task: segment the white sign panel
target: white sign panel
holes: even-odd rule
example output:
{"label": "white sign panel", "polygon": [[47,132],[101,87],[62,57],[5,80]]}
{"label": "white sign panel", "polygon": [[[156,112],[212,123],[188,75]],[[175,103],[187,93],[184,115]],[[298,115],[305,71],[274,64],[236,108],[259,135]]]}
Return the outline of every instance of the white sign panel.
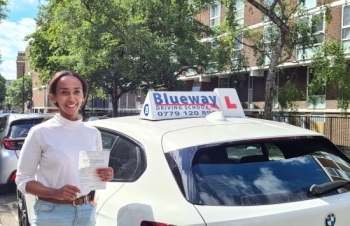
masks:
{"label": "white sign panel", "polygon": [[215,92],[183,92],[151,91],[147,94],[142,111],[141,110],[140,118],[152,120],[159,120],[175,118],[202,117],[205,117],[211,113],[217,111],[222,111],[225,117],[226,116],[245,117],[242,107],[240,103],[235,89],[215,89]]}
{"label": "white sign panel", "polygon": [[234,88],[218,88],[213,90],[215,91],[213,92],[217,93],[218,97],[221,102],[221,112],[222,110],[224,116],[229,117],[245,117],[245,115],[241,104],[236,91]]}
{"label": "white sign panel", "polygon": [[215,92],[162,92],[150,91],[147,95],[140,117],[145,119],[156,120],[168,119],[175,118],[198,117],[204,117],[214,111],[220,111],[220,102]]}

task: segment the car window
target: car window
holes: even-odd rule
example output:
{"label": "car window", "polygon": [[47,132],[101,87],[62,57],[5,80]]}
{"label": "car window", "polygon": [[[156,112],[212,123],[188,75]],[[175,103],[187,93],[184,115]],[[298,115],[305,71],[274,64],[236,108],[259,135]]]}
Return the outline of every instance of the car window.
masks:
{"label": "car window", "polygon": [[110,155],[109,166],[113,168],[114,170],[114,179],[125,180],[132,178],[134,173],[135,173],[137,168],[139,148],[134,144],[127,140],[121,137],[117,140],[117,142],[116,143],[111,151]]}
{"label": "car window", "polygon": [[104,132],[101,132],[101,136],[103,149],[105,151],[110,151],[112,148],[114,144],[118,137],[118,136],[108,133]]}
{"label": "car window", "polygon": [[[341,180],[350,180],[350,160],[326,138],[304,138],[296,139],[292,139],[249,143],[241,143],[210,145],[203,145],[203,147],[191,147],[167,153],[167,159],[171,169],[178,169],[172,171],[180,188],[188,200],[194,204],[209,205],[246,206],[253,205],[268,205],[306,200],[314,198],[308,194],[312,184],[322,184],[332,181]],[[334,190],[322,195],[324,196],[335,195],[345,191]],[[350,185],[343,187],[350,191]],[[182,181],[177,179],[180,172]]]}
{"label": "car window", "polygon": [[25,138],[32,127],[42,122],[42,118],[38,119],[22,120],[15,121],[11,123],[8,135],[11,138]]}
{"label": "car window", "polygon": [[0,115],[0,135],[4,130],[6,125],[7,119],[7,117],[3,116],[1,117]]}

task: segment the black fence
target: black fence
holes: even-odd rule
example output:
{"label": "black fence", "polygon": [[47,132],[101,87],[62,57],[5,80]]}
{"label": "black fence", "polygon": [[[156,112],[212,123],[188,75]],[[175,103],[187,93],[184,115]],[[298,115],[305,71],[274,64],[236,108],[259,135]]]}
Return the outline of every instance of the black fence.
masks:
{"label": "black fence", "polygon": [[140,110],[132,109],[118,109],[118,117],[129,116],[140,115]]}
{"label": "black fence", "polygon": [[[323,134],[342,150],[350,157],[350,117],[335,117],[313,116],[274,116],[273,120],[287,123],[304,128]],[[118,117],[137,115],[140,115],[140,110],[128,109],[118,109]]]}
{"label": "black fence", "polygon": [[313,116],[274,116],[273,120],[277,121],[284,122],[304,128],[323,134],[342,150],[350,157],[350,117],[335,117]]}

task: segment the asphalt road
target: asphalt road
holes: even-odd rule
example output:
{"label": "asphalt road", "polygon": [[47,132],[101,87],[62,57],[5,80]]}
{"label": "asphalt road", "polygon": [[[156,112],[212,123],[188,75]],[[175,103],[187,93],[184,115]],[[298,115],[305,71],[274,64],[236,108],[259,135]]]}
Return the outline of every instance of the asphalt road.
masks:
{"label": "asphalt road", "polygon": [[16,194],[16,190],[14,190],[9,193],[2,195],[0,195],[0,226],[18,226],[17,207]]}

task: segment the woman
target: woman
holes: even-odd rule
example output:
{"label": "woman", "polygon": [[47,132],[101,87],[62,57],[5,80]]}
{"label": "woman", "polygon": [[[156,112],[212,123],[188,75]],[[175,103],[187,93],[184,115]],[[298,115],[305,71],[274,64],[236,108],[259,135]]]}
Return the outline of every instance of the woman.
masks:
{"label": "woman", "polygon": [[[19,190],[25,193],[31,194],[37,197],[34,207],[34,213],[32,225],[37,226],[45,225],[58,226],[85,225],[83,226],[95,225],[95,205],[93,201],[94,191],[79,190],[78,169],[79,151],[83,150],[88,151],[102,151],[101,133],[95,128],[85,125],[82,121],[82,119],[78,112],[86,97],[88,87],[83,77],[76,73],[68,71],[62,71],[55,74],[51,80],[49,86],[49,96],[52,102],[59,108],[59,112],[51,119],[33,127],[30,131],[23,145],[19,159],[16,182]],[[109,167],[95,170],[102,181],[110,181],[114,176],[113,168]]]}

